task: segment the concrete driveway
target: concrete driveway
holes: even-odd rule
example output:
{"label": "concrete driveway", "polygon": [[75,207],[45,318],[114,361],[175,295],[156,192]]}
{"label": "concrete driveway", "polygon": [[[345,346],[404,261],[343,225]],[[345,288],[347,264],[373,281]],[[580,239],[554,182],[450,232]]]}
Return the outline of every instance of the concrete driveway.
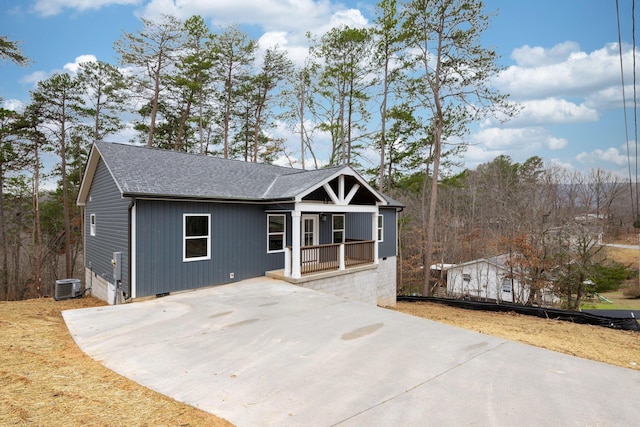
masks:
{"label": "concrete driveway", "polygon": [[66,311],[62,313],[73,337],[82,350],[114,371],[156,391],[229,420],[238,426],[405,426],[445,425],[534,426],[606,426],[637,425],[640,419],[640,372],[590,361],[444,325],[389,310],[349,301],[272,279],[260,278],[131,304]]}

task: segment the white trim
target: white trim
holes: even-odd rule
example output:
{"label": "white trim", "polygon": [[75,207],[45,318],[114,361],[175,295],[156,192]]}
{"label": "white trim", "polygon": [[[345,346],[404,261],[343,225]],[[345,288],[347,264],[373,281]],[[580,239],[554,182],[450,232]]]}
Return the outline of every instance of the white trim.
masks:
{"label": "white trim", "polygon": [[305,242],[304,237],[305,230],[304,227],[304,223],[307,218],[313,221],[313,229],[312,231],[313,235],[313,239],[312,246],[315,246],[319,244],[319,214],[301,214],[301,225],[300,238],[301,246],[305,246],[304,243]]}
{"label": "white trim", "polygon": [[314,212],[337,213],[378,213],[378,206],[374,205],[344,205],[326,204],[314,202],[300,202],[295,204],[295,210],[302,212]]}
{"label": "white trim", "polygon": [[338,205],[341,204],[341,200],[335,193],[331,187],[328,183],[324,183],[323,187],[334,204]]}
{"label": "white trim", "polygon": [[371,216],[372,236],[372,240],[374,240],[374,246],[373,244],[374,252],[374,264],[379,264],[379,241],[377,240],[378,234],[378,218],[380,215],[376,213],[372,213]]}
{"label": "white trim", "polygon": [[[331,234],[331,238],[332,244],[341,243],[345,243],[346,216],[345,214],[333,214],[331,217],[331,227],[332,231]],[[334,226],[334,219],[337,217],[342,217],[342,228],[337,230]],[[335,232],[337,231],[341,231],[342,233],[342,239],[340,242],[336,242],[335,239]]]}
{"label": "white trim", "polygon": [[[287,231],[286,222],[286,213],[267,213],[267,253],[279,253],[284,252],[286,245],[286,229]],[[269,229],[270,219],[271,216],[282,216],[284,220],[283,225],[283,232],[277,232],[271,233]],[[275,235],[278,234],[282,234],[283,244],[282,249],[276,250],[269,250],[269,244],[270,240],[269,238],[271,234]]]}
{"label": "white trim", "polygon": [[[182,235],[183,249],[183,262],[190,262],[203,260],[207,260],[211,259],[211,236],[212,232],[211,227],[211,213],[183,213],[183,231]],[[208,233],[206,237],[207,239],[207,256],[196,257],[186,258],[186,242],[188,239],[186,235],[186,217],[198,217],[207,217],[207,231]],[[191,236],[188,238],[193,239],[197,238],[200,239],[205,236]]]}
{"label": "white trim", "polygon": [[350,204],[351,201],[355,195],[358,190],[359,190],[360,186],[358,183],[355,183],[353,187],[351,189],[349,193],[344,199],[344,200],[347,205]]}
{"label": "white trim", "polygon": [[[323,187],[337,177],[342,177],[342,191],[344,191],[344,176],[352,176],[358,181],[359,185],[368,190],[378,201],[378,205],[388,205],[388,202],[372,187],[354,170],[350,166],[345,166],[340,168],[333,174],[321,181],[295,196],[295,202],[301,202],[303,198],[319,188]],[[344,198],[344,193],[341,194]],[[340,188],[339,193],[340,195]]]}
{"label": "white trim", "polygon": [[301,215],[300,211],[295,210],[291,212],[292,218],[292,240],[291,263],[291,277],[298,280],[301,276],[300,265],[300,261],[301,223]]}
{"label": "white trim", "polygon": [[136,243],[137,245],[136,236],[136,206],[135,202],[131,208],[131,230],[130,228],[131,239],[130,252],[129,257],[131,262],[130,269],[130,286],[131,298],[136,298],[137,294],[136,283],[137,285],[136,276],[137,271],[136,266],[137,259],[136,254]]}

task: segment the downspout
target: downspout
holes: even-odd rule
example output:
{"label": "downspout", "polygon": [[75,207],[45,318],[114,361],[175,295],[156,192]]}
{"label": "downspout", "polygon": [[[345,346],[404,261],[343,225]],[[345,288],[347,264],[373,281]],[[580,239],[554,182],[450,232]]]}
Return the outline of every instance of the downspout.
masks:
{"label": "downspout", "polygon": [[132,295],[133,291],[132,272],[132,232],[132,210],[136,203],[135,197],[132,197],[131,201],[128,207],[128,260],[128,269],[127,276],[129,288],[129,295],[126,295],[123,291],[123,296],[125,299],[125,301],[130,299]]}

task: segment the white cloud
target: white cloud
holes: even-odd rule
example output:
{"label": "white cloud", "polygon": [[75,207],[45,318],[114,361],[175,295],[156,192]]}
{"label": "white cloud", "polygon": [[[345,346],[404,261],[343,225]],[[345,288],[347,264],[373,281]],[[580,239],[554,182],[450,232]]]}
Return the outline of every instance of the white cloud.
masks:
{"label": "white cloud", "polygon": [[36,84],[38,82],[42,80],[44,80],[48,77],[48,73],[44,71],[36,71],[34,72],[29,74],[20,79],[20,83]]}
{"label": "white cloud", "polygon": [[232,1],[186,0],[181,1],[165,0],[151,0],[139,11],[140,15],[149,18],[157,17],[163,14],[170,14],[183,19],[195,14],[200,15],[218,25],[240,24],[257,25],[267,32],[274,31],[284,31],[296,38],[295,43],[304,43],[306,32],[321,33],[334,25],[343,24],[353,26],[363,26],[367,24],[367,20],[358,9],[350,9],[338,3],[326,0],[292,0],[288,1],[274,0],[236,0]]}
{"label": "white cloud", "polygon": [[64,8],[82,11],[89,10],[96,10],[108,5],[134,5],[139,4],[141,0],[36,0],[34,3],[32,8],[34,12],[44,16],[52,16],[61,13]]}
{"label": "white cloud", "polygon": [[599,119],[599,114],[597,110],[584,104],[579,105],[564,99],[550,97],[549,98],[524,101],[520,103],[522,108],[519,115],[510,121],[508,125],[537,125],[594,122]]}
{"label": "white cloud", "polygon": [[619,167],[628,165],[628,159],[625,146],[619,149],[617,148],[612,147],[605,149],[596,149],[590,152],[581,152],[575,158],[581,163],[588,166],[599,165],[603,163],[610,163]]}
{"label": "white cloud", "polygon": [[525,68],[533,68],[546,65],[561,63],[565,61],[574,53],[580,53],[580,46],[574,42],[568,41],[559,44],[549,49],[537,46],[533,47],[526,45],[520,48],[514,49],[510,57],[516,61],[517,66]]}
{"label": "white cloud", "polygon": [[[526,47],[526,50],[516,50],[519,63],[504,70],[495,81],[496,86],[516,99],[525,99],[569,96],[585,98],[595,92],[620,85],[620,60],[617,44],[610,44],[602,48],[589,53],[574,50],[575,46],[560,44],[548,51],[541,48],[532,48]],[[623,46],[623,63],[626,69],[632,69],[633,56],[631,47]],[[526,54],[530,54],[529,60],[524,60]],[[563,52],[563,56],[557,52]]]}
{"label": "white cloud", "polygon": [[3,108],[9,110],[17,112],[23,112],[25,107],[25,105],[22,101],[15,99],[8,99],[3,101]]}
{"label": "white cloud", "polygon": [[64,70],[69,71],[75,74],[78,70],[81,63],[90,62],[96,62],[97,58],[93,55],[89,54],[84,54],[86,55],[81,55],[75,58],[74,62],[65,64],[63,67]]}
{"label": "white cloud", "polygon": [[490,127],[481,130],[472,136],[472,145],[482,146],[487,150],[501,153],[506,151],[519,152],[523,152],[527,157],[535,154],[535,151],[543,148],[551,150],[559,150],[564,148],[569,144],[564,138],[557,138],[549,134],[547,130],[541,127],[505,128]]}

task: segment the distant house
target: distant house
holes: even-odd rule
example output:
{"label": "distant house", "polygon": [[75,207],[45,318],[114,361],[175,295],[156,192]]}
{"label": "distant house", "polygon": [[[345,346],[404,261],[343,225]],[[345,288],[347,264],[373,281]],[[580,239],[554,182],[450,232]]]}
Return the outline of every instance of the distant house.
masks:
{"label": "distant house", "polygon": [[511,272],[507,264],[508,254],[484,259],[479,259],[451,266],[447,269],[447,295],[453,297],[465,297],[476,299],[503,302],[525,303],[529,296],[529,287],[523,284],[516,278],[512,278]]}
{"label": "distant house", "polygon": [[[446,291],[447,297],[458,298],[467,298],[477,300],[501,302],[510,302],[524,304],[528,302],[531,291],[530,286],[520,280],[522,276],[521,272],[515,271],[509,266],[509,254],[504,254],[493,257],[479,259],[459,264],[447,266],[446,275]],[[548,288],[540,289],[540,300],[543,305],[552,305],[559,301]]]}
{"label": "distant house", "polygon": [[85,279],[94,296],[112,303],[125,299],[146,297],[234,282],[267,274],[303,286],[374,304],[394,305],[396,292],[397,214],[402,205],[376,191],[349,166],[341,166],[307,171],[270,165],[227,160],[207,156],[97,141],[92,147],[77,202],[85,211]]}

